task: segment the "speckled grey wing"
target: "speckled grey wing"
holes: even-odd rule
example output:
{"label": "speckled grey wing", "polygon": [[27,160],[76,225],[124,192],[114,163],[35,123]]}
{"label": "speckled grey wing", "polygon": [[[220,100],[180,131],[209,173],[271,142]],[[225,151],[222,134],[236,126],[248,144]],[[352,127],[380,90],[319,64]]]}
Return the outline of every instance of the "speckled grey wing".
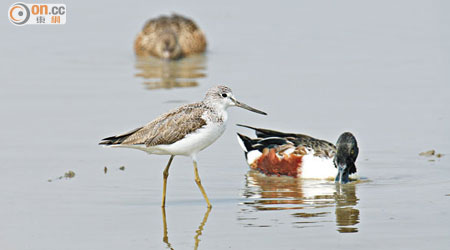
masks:
{"label": "speckled grey wing", "polygon": [[306,135],[300,134],[296,134],[296,136],[294,137],[287,137],[286,139],[292,142],[297,148],[302,147],[308,148],[314,150],[314,154],[315,156],[331,158],[336,154],[336,149],[335,145],[327,141],[314,138]]}
{"label": "speckled grey wing", "polygon": [[140,145],[144,144],[148,147],[159,145],[164,145],[171,144],[184,138],[186,135],[195,131],[206,125],[206,121],[202,117],[204,109],[197,109],[199,104],[193,104],[189,105],[183,106],[176,110],[165,114],[144,126],[124,134],[103,139],[100,144],[105,145]]}

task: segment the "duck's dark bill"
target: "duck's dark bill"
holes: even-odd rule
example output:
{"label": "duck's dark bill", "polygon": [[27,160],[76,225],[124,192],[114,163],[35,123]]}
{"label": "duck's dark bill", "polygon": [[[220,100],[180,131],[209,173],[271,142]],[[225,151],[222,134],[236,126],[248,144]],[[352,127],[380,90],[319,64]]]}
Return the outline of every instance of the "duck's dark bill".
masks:
{"label": "duck's dark bill", "polygon": [[236,100],[232,100],[234,101],[236,106],[239,107],[243,108],[256,113],[264,115],[266,115],[268,114],[264,112],[249,106]]}
{"label": "duck's dark bill", "polygon": [[346,165],[338,165],[338,173],[335,179],[335,182],[338,183],[345,184],[349,182],[349,173]]}

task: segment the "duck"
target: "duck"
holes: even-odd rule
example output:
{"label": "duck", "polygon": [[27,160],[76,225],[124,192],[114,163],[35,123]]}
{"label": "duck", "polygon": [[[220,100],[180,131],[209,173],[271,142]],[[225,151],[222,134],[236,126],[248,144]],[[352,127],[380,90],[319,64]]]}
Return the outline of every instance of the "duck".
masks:
{"label": "duck", "polygon": [[172,60],[203,52],[206,50],[207,43],[205,35],[195,22],[188,18],[177,14],[173,14],[170,16],[163,15],[153,19],[148,20],[141,31],[138,34],[135,40],[134,46],[134,50],[137,56],[152,56],[164,59]]}
{"label": "duck", "polygon": [[251,129],[255,131],[257,138],[251,138],[237,132],[239,145],[243,149],[247,162],[251,169],[256,170],[268,176],[276,175],[279,176],[290,176],[295,178],[316,179],[333,179],[337,183],[345,184],[356,178],[357,169],[355,164],[359,151],[356,138],[351,132],[345,132],[340,135],[335,145],[330,142],[312,137],[307,135],[295,133],[287,133],[245,125],[237,124],[239,126]]}

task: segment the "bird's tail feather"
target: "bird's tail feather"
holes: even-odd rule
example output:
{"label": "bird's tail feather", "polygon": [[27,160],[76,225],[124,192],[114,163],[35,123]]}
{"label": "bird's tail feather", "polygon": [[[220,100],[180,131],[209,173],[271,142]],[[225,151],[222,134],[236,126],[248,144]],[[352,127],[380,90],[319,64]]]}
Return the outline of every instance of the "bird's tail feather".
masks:
{"label": "bird's tail feather", "polygon": [[255,130],[256,136],[260,138],[275,137],[284,137],[295,136],[295,134],[291,133],[285,133],[273,130],[266,129],[253,127],[251,126],[241,124],[237,124],[235,125],[239,126]]}
{"label": "bird's tail feather", "polygon": [[123,140],[124,141],[130,136],[142,128],[143,127],[141,127],[120,135],[112,136],[102,139],[99,145],[108,145],[106,146],[113,145],[122,144]]}
{"label": "bird's tail feather", "polygon": [[255,148],[253,148],[252,140],[248,137],[241,134],[237,133],[238,137],[238,141],[241,147],[244,151],[246,153],[247,153]]}

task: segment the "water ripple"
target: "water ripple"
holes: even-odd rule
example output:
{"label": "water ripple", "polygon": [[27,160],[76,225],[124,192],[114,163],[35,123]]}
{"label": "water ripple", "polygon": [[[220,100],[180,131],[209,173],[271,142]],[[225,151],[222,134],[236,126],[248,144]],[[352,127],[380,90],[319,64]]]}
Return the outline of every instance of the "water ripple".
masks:
{"label": "water ripple", "polygon": [[[330,223],[335,223],[337,228],[336,230],[341,233],[351,233],[358,232],[357,224],[360,222],[360,212],[356,207],[359,200],[356,194],[356,183],[352,183],[344,185],[336,184],[330,181],[316,180],[305,180],[289,177],[269,177],[254,171],[249,171],[247,175],[243,195],[246,200],[240,204],[241,208],[239,214],[238,220],[246,227],[269,227],[287,223],[284,218],[287,218],[287,222],[295,228],[321,227]],[[270,211],[274,214],[267,214],[266,211]]]}

